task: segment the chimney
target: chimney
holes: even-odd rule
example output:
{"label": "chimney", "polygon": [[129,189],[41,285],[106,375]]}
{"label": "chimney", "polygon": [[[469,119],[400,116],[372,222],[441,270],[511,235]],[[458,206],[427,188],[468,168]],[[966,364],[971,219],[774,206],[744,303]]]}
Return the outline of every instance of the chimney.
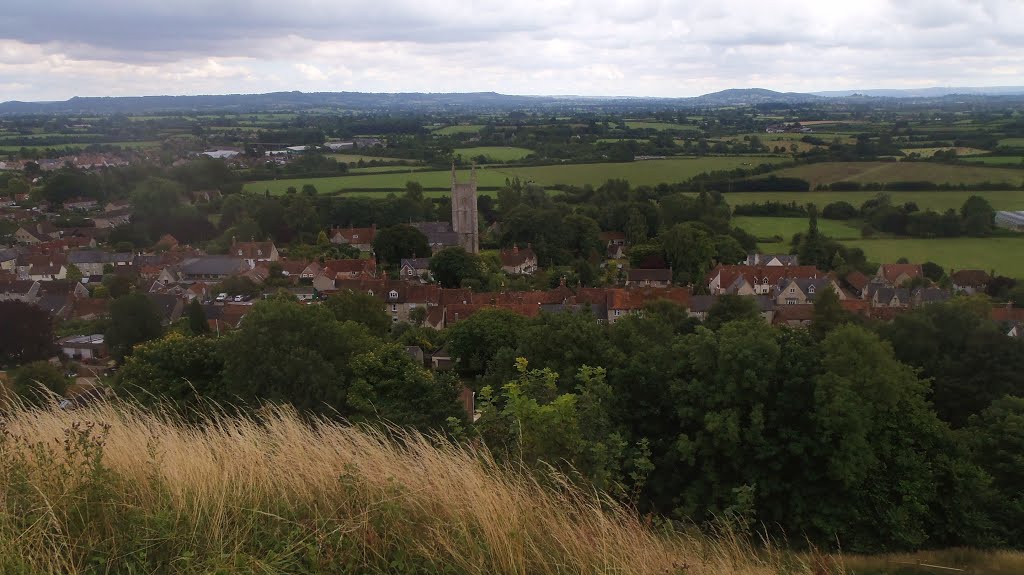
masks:
{"label": "chimney", "polygon": [[512,252],[514,254],[518,254],[519,252],[518,245],[516,244],[514,244]]}

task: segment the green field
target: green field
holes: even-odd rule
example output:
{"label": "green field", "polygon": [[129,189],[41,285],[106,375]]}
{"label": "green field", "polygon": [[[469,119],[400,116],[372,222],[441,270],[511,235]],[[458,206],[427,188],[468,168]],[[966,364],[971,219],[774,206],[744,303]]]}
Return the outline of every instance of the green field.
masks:
{"label": "green field", "polygon": [[1024,147],[1024,138],[1006,138],[999,140],[999,146],[1018,147]]}
{"label": "green field", "polygon": [[[519,177],[523,181],[536,183],[543,186],[558,184],[583,185],[601,185],[609,179],[627,179],[634,185],[654,185],[664,182],[680,182],[707,171],[732,169],[751,163],[749,157],[723,157],[687,158],[620,163],[580,164],[527,167],[483,167],[477,169],[479,185],[485,187],[503,187],[507,178]],[[347,189],[358,189],[403,190],[407,181],[417,181],[427,188],[449,188],[451,181],[450,170],[411,173],[358,175],[308,179],[295,179],[253,182],[246,184],[246,190],[261,192],[267,188],[274,194],[283,194],[288,187],[293,186],[300,190],[305,183],[313,183],[322,193]],[[459,170],[459,180],[468,180],[469,170]]]}
{"label": "green field", "polygon": [[[1024,191],[931,191],[927,192],[885,192],[896,205],[914,201],[920,209],[931,209],[941,212],[951,208],[958,210],[966,199],[972,195],[977,195],[985,198],[998,210],[1024,210]],[[727,202],[734,206],[738,204],[770,201],[787,202],[795,201],[800,204],[815,203],[819,209],[832,202],[845,201],[858,208],[866,201],[876,196],[879,192],[810,192],[749,192],[725,194]]]}
{"label": "green field", "polygon": [[976,157],[962,158],[965,161],[988,164],[991,165],[1020,165],[1024,164],[1024,157],[1018,156],[991,156],[987,157]]}
{"label": "green field", "polygon": [[[777,235],[782,237],[787,243],[794,234],[807,231],[809,223],[807,218],[758,217],[752,216],[739,216],[732,219],[732,223],[759,238],[769,238]],[[819,218],[819,229],[823,234],[838,239],[860,239],[860,231],[844,222]]]}
{"label": "green field", "polygon": [[33,145],[29,146],[7,145],[0,145],[0,152],[17,152],[24,148],[30,150],[62,149],[66,148],[81,149],[91,145],[103,145],[118,146],[126,148],[149,148],[160,147],[161,141],[133,141],[131,142],[113,142],[91,143],[69,143],[46,145]]}
{"label": "green field", "polygon": [[[354,154],[334,153],[332,154],[325,154],[326,157],[332,158],[341,163],[357,163],[361,160],[365,162],[375,161],[392,162],[404,161],[398,158],[362,155],[360,154]],[[411,163],[415,163],[415,160],[404,160]]]}
{"label": "green field", "polygon": [[533,151],[525,148],[514,147],[482,146],[481,147],[459,148],[454,150],[455,154],[467,159],[483,155],[491,160],[499,162],[505,162],[519,160],[533,153]]}
{"label": "green field", "polygon": [[903,257],[914,263],[922,263],[932,261],[943,266],[947,271],[951,268],[958,269],[980,269],[1017,278],[1024,278],[1024,260],[1019,254],[1024,253],[1024,238],[953,238],[951,239],[865,239],[842,242],[845,244],[863,249],[869,260],[876,262],[894,262]]}
{"label": "green field", "polygon": [[448,135],[465,134],[474,134],[479,132],[484,126],[482,125],[455,125],[453,126],[447,126],[433,130],[433,134],[448,136]]}
{"label": "green field", "polygon": [[625,123],[628,128],[633,129],[675,130],[697,131],[701,130],[698,126],[692,125],[664,122],[642,121],[626,121]]}
{"label": "green field", "polygon": [[1024,170],[1018,170],[980,166],[970,166],[939,164],[926,162],[825,162],[794,167],[778,171],[776,175],[783,177],[795,177],[804,179],[810,182],[812,188],[820,184],[827,184],[839,181],[851,181],[864,183],[875,182],[916,181],[929,181],[937,183],[963,184],[967,185],[984,182],[1006,182],[1018,187],[1024,181]]}

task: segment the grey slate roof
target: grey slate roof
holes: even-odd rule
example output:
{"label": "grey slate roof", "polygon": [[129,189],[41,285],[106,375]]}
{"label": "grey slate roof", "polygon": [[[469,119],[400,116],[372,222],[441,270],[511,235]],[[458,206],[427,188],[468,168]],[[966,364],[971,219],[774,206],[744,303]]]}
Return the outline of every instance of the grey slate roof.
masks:
{"label": "grey slate roof", "polygon": [[243,259],[227,256],[216,255],[212,256],[205,256],[187,259],[182,263],[182,272],[187,275],[213,275],[226,276],[248,270],[250,268]]}

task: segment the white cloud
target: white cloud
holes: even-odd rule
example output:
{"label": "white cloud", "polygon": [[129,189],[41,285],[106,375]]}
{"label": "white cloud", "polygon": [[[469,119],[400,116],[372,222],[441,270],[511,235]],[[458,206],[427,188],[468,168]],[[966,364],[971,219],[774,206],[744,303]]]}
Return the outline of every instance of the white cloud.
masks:
{"label": "white cloud", "polygon": [[234,93],[285,90],[434,91],[494,90],[509,93],[611,95],[689,96],[730,87],[759,87],[797,91],[904,86],[1024,84],[1024,38],[1018,26],[1024,19],[1024,2],[1013,0],[863,0],[856,2],[673,0],[540,0],[459,2],[455,0],[294,0],[284,5],[278,0],[132,0],[7,0],[0,21],[0,99],[61,99],[76,95]]}

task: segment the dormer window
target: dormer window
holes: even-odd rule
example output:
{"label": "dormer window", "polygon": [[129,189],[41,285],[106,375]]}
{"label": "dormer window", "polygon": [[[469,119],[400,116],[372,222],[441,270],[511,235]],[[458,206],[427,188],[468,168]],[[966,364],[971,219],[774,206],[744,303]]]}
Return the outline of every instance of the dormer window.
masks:
{"label": "dormer window", "polygon": [[243,255],[243,251],[242,250],[238,250],[238,256],[242,256]]}
{"label": "dormer window", "polygon": [[262,256],[262,251],[263,250],[259,249],[258,248],[257,253],[258,256]]}
{"label": "dormer window", "polygon": [[815,293],[815,288],[812,284],[808,289],[808,293],[812,294]]}
{"label": "dormer window", "polygon": [[373,296],[374,294],[373,290],[372,289],[367,291],[368,295]]}
{"label": "dormer window", "polygon": [[359,238],[358,234],[354,234],[352,237],[353,240],[358,240]]}
{"label": "dormer window", "polygon": [[398,293],[396,290],[393,290],[389,292],[389,298],[392,299],[397,299],[399,294]]}

